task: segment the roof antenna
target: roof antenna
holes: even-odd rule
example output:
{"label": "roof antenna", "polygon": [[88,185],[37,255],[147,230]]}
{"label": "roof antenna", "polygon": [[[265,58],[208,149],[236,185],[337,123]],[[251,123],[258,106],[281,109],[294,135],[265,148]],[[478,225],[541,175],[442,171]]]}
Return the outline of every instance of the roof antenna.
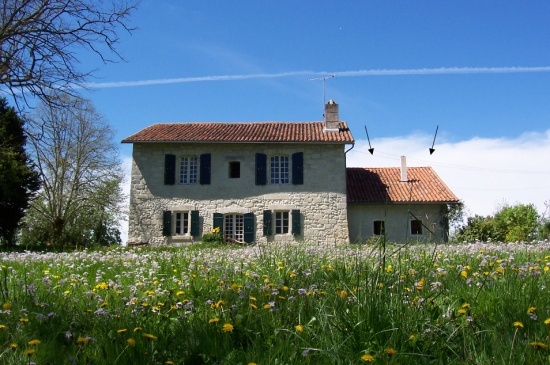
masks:
{"label": "roof antenna", "polygon": [[333,74],[329,75],[323,76],[322,77],[312,78],[307,79],[310,80],[323,80],[323,109],[326,102],[326,80],[330,78],[334,78],[337,77]]}

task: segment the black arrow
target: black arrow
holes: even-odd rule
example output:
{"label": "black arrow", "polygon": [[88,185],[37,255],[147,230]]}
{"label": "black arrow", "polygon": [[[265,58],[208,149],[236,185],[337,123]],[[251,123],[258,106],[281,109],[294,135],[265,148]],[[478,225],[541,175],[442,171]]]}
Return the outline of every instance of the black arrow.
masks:
{"label": "black arrow", "polygon": [[430,147],[429,150],[431,156],[435,150],[434,147],[433,149],[435,142],[435,141],[437,134],[438,130],[438,126],[437,125],[433,141],[431,149]]}
{"label": "black arrow", "polygon": [[365,129],[369,145],[369,147],[368,151],[369,151],[372,156],[374,151],[374,148],[371,147],[371,145],[370,140],[368,132],[366,125],[365,124]]}

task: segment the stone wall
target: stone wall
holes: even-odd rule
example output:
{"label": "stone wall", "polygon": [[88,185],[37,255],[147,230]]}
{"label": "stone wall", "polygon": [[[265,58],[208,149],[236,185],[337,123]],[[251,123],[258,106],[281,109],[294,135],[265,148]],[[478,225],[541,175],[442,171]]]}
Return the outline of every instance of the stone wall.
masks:
{"label": "stone wall", "polygon": [[[340,144],[238,144],[188,144],[166,143],[135,143],[133,147],[128,243],[179,244],[178,239],[162,236],[163,212],[167,210],[198,210],[200,219],[200,235],[193,237],[194,242],[200,240],[203,233],[211,231],[214,213],[255,213],[255,242],[302,240],[330,243],[349,243],[348,234],[344,146]],[[268,185],[255,185],[255,153],[263,153],[267,155],[291,155],[296,152],[303,152],[304,185],[282,184],[269,184],[269,164],[268,166]],[[211,183],[207,185],[193,184],[186,185],[180,184],[164,185],[164,154],[175,154],[178,162],[181,156],[199,156],[205,153],[211,154]],[[298,236],[286,235],[263,236],[263,210],[287,210],[300,209],[302,234]],[[240,161],[240,178],[229,179],[229,161]]]}

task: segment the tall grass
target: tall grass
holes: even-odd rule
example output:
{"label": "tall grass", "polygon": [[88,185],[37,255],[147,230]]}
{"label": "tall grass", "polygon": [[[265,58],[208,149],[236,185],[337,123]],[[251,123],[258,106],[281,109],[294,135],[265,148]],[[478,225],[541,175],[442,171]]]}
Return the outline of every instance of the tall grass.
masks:
{"label": "tall grass", "polygon": [[142,248],[68,253],[21,253],[0,255],[0,362],[4,364],[224,364],[494,364],[542,364],[550,361],[550,284],[550,242],[540,242],[533,244],[476,244],[449,246],[418,245],[406,247],[384,246],[384,254],[375,246],[276,245],[247,247]]}

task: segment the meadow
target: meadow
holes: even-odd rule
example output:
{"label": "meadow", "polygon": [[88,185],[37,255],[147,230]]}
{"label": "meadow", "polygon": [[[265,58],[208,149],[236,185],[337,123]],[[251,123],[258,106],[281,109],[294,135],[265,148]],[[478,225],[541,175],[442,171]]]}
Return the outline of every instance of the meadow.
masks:
{"label": "meadow", "polygon": [[5,364],[378,364],[549,364],[550,357],[550,241],[525,244],[478,243],[452,245],[362,246],[322,246],[311,244],[292,244],[244,247],[199,245],[179,248],[141,247],[58,253],[0,253],[0,363]]}

